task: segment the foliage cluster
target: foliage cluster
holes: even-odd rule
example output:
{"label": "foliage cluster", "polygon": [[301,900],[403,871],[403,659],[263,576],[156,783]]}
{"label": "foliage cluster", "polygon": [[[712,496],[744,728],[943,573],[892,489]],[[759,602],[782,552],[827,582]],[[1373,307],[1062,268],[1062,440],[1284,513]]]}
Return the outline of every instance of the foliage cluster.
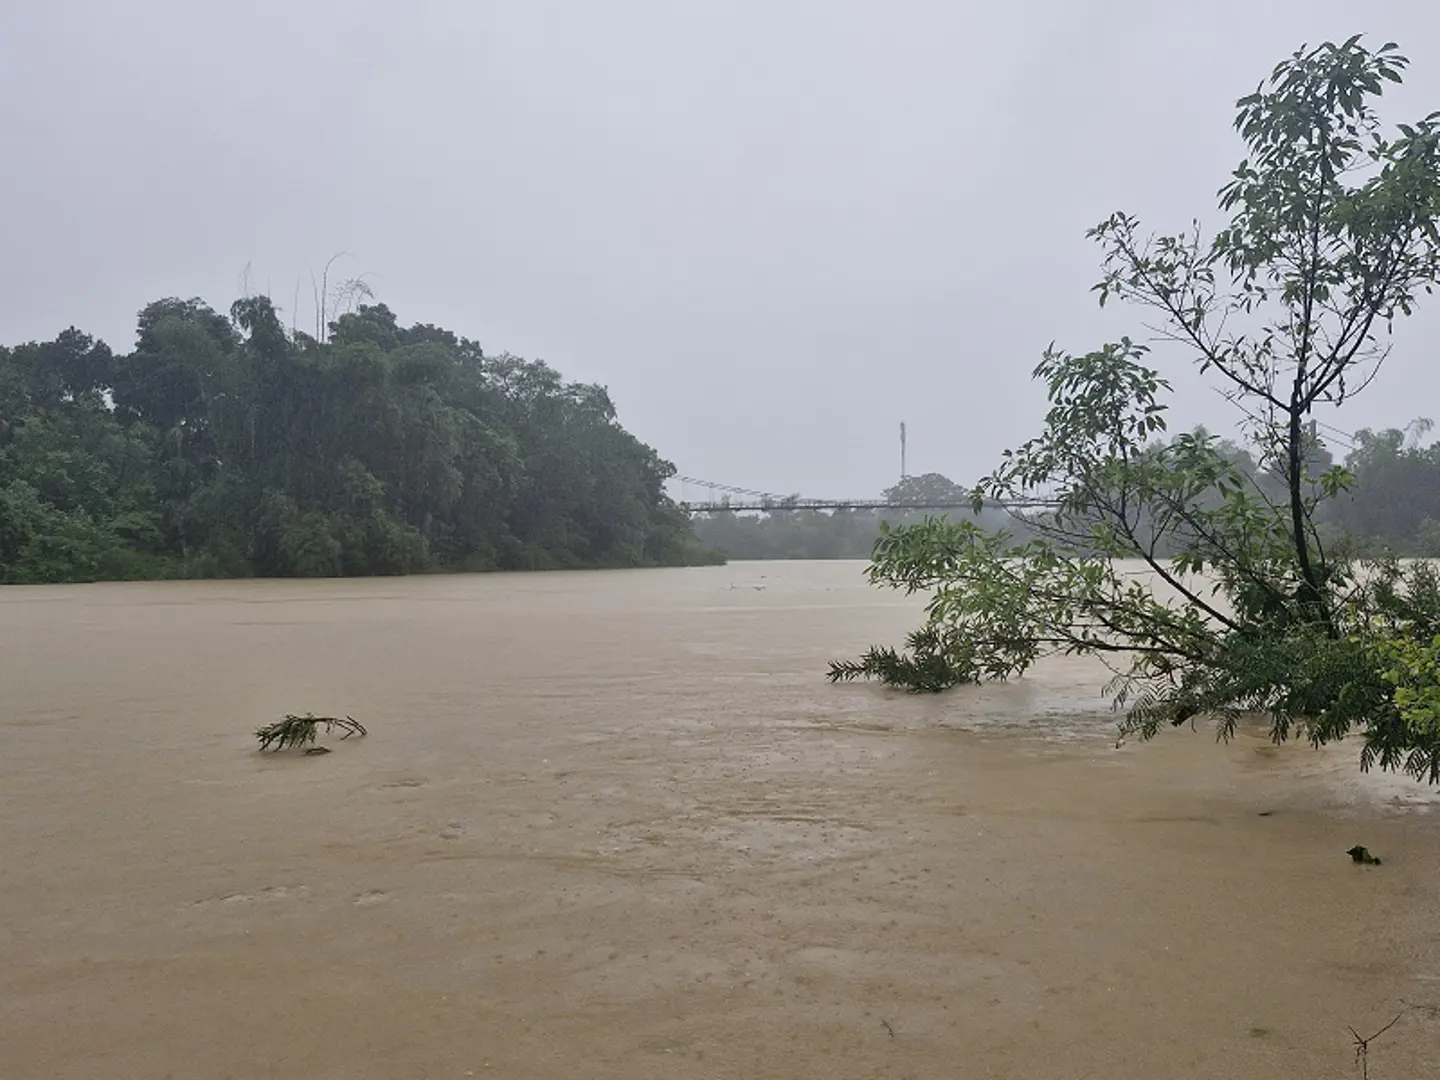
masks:
{"label": "foliage cluster", "polygon": [[697,558],[686,517],[662,489],[674,468],[620,426],[605,388],[566,382],[545,363],[483,353],[479,345],[433,325],[402,327],[384,304],[362,304],[339,315],[319,337],[285,328],[269,298],[251,295],[233,304],[228,319],[197,300],[161,299],[140,311],[136,346],[124,355],[72,327],[52,341],[0,349],[0,582],[20,583],[170,576],[317,576],[397,574],[438,569],[521,569],[672,564]]}

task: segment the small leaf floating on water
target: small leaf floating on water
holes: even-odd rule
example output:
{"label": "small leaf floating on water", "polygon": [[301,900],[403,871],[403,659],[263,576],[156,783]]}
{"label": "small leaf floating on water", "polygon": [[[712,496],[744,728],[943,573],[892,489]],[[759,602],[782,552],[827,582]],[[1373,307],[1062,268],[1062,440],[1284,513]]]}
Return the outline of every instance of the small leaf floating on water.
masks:
{"label": "small leaf floating on water", "polygon": [[1362,845],[1356,845],[1346,852],[1356,864],[1380,865],[1382,860],[1372,855],[1366,847]]}

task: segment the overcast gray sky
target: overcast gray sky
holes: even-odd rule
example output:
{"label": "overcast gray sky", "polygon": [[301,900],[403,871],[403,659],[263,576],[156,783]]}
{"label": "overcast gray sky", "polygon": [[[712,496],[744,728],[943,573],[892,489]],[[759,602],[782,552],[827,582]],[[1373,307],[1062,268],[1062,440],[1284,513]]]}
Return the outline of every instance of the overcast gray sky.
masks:
{"label": "overcast gray sky", "polygon": [[[1385,113],[1403,121],[1440,108],[1440,8],[1430,0],[1217,0],[1204,4],[1038,0],[993,5],[942,0],[415,0],[407,4],[369,0],[9,0],[0,10],[0,341],[50,337],[72,323],[128,350],[137,309],[158,296],[201,296],[223,311],[239,293],[242,268],[286,310],[301,280],[300,325],[310,319],[309,274],[342,249],[341,274],[363,273],[404,322],[438,322],[498,350],[546,359],[571,378],[608,384],[625,424],[689,474],[745,487],[818,496],[874,493],[897,478],[899,422],[909,423],[911,472],[938,470],[966,482],[986,471],[1000,450],[1033,433],[1044,399],[1028,375],[1048,341],[1081,352],[1138,327],[1139,313],[1094,306],[1097,252],[1082,233],[1114,209],[1130,209],[1156,228],[1217,219],[1214,194],[1240,156],[1232,104],[1296,46],[1358,33],[1399,42],[1414,66]],[[1380,382],[1336,420],[1349,430],[1440,414],[1435,315],[1413,320]],[[1224,403],[1184,375],[1178,419],[1222,423]]]}

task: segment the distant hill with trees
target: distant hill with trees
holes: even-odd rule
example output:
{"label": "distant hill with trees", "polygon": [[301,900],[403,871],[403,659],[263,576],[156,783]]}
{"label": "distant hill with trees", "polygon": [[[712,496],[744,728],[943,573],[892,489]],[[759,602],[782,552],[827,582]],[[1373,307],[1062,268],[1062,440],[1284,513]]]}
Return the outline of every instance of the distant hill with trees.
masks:
{"label": "distant hill with trees", "polygon": [[543,362],[485,353],[477,343],[430,324],[402,327],[385,304],[359,304],[310,334],[285,328],[269,298],[254,295],[235,302],[227,318],[199,300],[160,299],[139,312],[136,347],[123,354],[72,327],[53,340],[0,348],[0,583],[170,577],[377,575],[425,571],[649,566],[703,560],[685,514],[663,491],[674,467],[623,428],[604,387],[567,382]]}

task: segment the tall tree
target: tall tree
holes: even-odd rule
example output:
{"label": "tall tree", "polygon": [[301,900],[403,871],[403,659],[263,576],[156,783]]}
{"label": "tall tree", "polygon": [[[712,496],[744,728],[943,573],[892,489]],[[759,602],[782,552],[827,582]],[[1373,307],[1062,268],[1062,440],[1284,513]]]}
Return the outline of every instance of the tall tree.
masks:
{"label": "tall tree", "polygon": [[892,504],[937,507],[948,505],[960,506],[968,503],[970,496],[964,488],[942,475],[934,472],[913,476],[907,476],[884,492],[886,501]]}
{"label": "tall tree", "polygon": [[[1440,577],[1428,566],[1357,565],[1325,547],[1317,511],[1352,479],[1342,468],[1321,472],[1310,418],[1321,406],[1341,406],[1373,379],[1389,348],[1388,328],[1440,279],[1440,112],[1385,136],[1374,108],[1386,83],[1399,83],[1407,62],[1392,43],[1370,52],[1357,38],[1296,52],[1238,106],[1236,126],[1249,151],[1218,198],[1231,219],[1208,241],[1197,225],[1185,233],[1144,238],[1134,217],[1119,212],[1091,231],[1105,253],[1099,296],[1133,302],[1157,319],[1156,334],[1188,350],[1237,405],[1258,460],[1273,465],[1282,487],[1277,494],[1203,431],[1156,443],[1165,429],[1169,383],[1146,363],[1148,348],[1127,338],[1079,357],[1051,348],[1035,371],[1050,395],[1045,427],[975,487],[975,500],[1048,495],[1057,509],[1029,522],[1033,537],[1021,545],[968,525],[936,522],[886,533],[876,546],[871,579],[910,590],[933,589],[928,624],[909,661],[886,649],[832,667],[833,679],[869,676],[928,689],[958,681],[1017,674],[1047,652],[1091,653],[1118,665],[1114,691],[1128,712],[1121,730],[1152,736],[1161,725],[1214,715],[1226,735],[1245,711],[1268,714],[1277,741],[1299,731],[1318,744],[1362,730],[1362,759],[1440,781],[1440,730],[1396,694],[1395,657],[1410,647],[1425,649],[1440,626]],[[1136,558],[1148,566],[1159,589],[1137,581],[1116,562]]]}

